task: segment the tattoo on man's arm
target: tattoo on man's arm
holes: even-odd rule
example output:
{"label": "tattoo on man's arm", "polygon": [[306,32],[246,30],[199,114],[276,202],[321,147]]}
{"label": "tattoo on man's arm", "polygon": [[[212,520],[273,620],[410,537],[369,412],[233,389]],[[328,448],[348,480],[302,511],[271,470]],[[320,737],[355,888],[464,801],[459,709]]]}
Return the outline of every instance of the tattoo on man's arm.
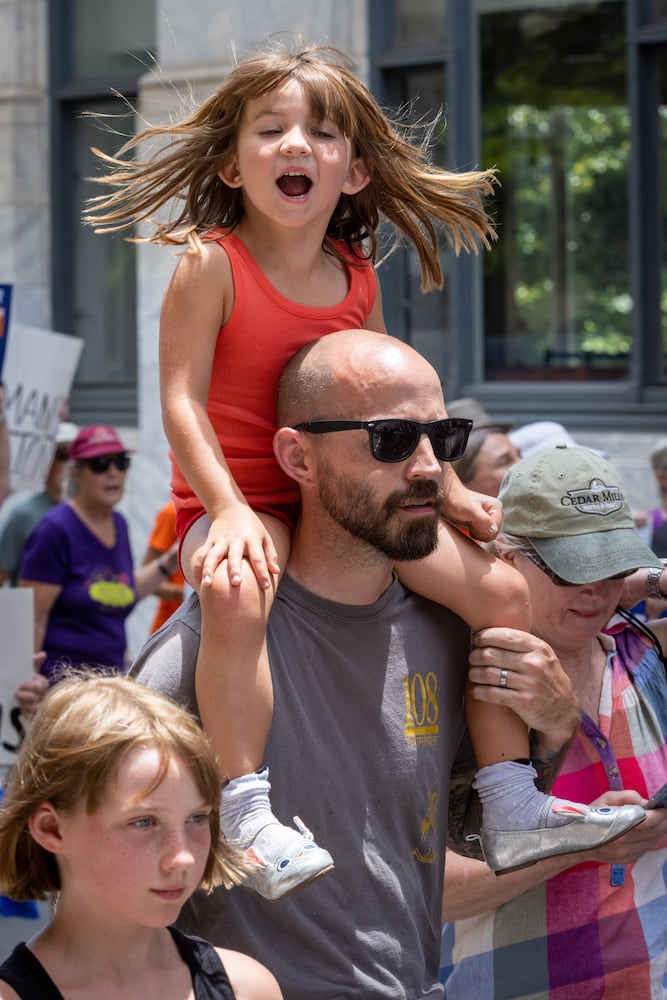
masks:
{"label": "tattoo on man's arm", "polygon": [[[450,787],[448,829],[447,846],[459,854],[476,859],[483,859],[480,842],[477,838],[481,826],[482,812],[481,805],[478,795],[471,787],[474,774],[452,776]],[[470,840],[465,839],[470,835],[474,835],[474,839]]]}
{"label": "tattoo on man's arm", "polygon": [[541,745],[541,734],[531,729],[529,734],[530,744],[531,761],[537,773],[536,784],[540,791],[549,792],[555,780],[569,748],[571,740],[557,751],[550,750]]}

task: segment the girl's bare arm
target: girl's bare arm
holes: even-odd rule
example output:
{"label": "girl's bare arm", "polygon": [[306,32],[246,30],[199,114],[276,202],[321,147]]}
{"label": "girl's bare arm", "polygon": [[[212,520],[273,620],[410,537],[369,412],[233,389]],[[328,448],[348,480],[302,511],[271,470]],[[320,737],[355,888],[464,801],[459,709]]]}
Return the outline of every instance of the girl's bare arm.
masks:
{"label": "girl's bare arm", "polygon": [[206,512],[211,523],[206,542],[197,555],[195,575],[200,572],[203,583],[211,583],[218,564],[227,559],[227,572],[233,585],[241,584],[241,560],[248,559],[258,580],[263,587],[271,586],[271,574],[279,571],[277,555],[272,541],[259,518],[251,510],[232,476],[207,412],[212,366],[218,334],[230,314],[233,301],[233,282],[228,257],[218,244],[204,244],[201,254],[189,251],[181,258],[167,289],[162,307],[160,330],[160,380],[163,420],[168,440],[181,470]]}
{"label": "girl's bare arm", "polygon": [[228,257],[217,244],[204,244],[200,255],[190,250],[181,257],[167,288],[161,309],[159,354],[161,402],[165,432],[180,468],[212,520],[221,509],[245,502],[232,477],[207,413],[207,407],[213,359],[219,331],[225,320],[234,296]]}
{"label": "girl's bare arm", "polygon": [[437,549],[432,554],[418,561],[396,564],[398,576],[406,587],[437,603],[444,605],[462,618],[475,632],[482,628],[500,626],[529,631],[531,626],[528,589],[525,580],[517,570],[492,555],[451,525],[441,522]]}

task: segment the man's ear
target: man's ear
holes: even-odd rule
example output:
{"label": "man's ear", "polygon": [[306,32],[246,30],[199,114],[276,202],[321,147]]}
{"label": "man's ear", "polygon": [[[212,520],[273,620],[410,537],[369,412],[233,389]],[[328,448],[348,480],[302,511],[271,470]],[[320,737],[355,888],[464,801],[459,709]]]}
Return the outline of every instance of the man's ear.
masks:
{"label": "man's ear", "polygon": [[59,814],[50,802],[45,802],[37,808],[28,821],[28,828],[32,837],[39,846],[52,853],[57,854],[62,852],[62,837]]}
{"label": "man's ear", "polygon": [[371,178],[371,174],[363,158],[359,157],[354,157],[351,162],[342,189],[342,193],[349,195],[354,195],[358,193],[370,183]]}
{"label": "man's ear", "polygon": [[301,485],[306,485],[312,483],[315,477],[310,448],[305,439],[304,433],[288,426],[277,429],[273,439],[273,448],[278,463],[285,473]]}
{"label": "man's ear", "polygon": [[218,176],[228,187],[236,189],[242,187],[242,180],[236,159],[233,159],[218,171]]}

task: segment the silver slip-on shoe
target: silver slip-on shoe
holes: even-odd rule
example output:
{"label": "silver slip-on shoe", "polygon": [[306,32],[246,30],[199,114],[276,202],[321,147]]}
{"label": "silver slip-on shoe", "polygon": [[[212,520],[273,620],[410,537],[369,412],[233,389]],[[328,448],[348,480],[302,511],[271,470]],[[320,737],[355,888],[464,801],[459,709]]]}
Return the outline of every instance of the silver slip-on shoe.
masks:
{"label": "silver slip-on shoe", "polygon": [[334,863],[330,853],[314,843],[313,834],[298,817],[294,816],[296,830],[278,823],[275,817],[255,832],[252,842],[244,851],[244,857],[250,866],[242,881],[244,887],[253,890],[268,900],[281,899],[304,887],[333,869]]}
{"label": "silver slip-on shoe", "polygon": [[[582,806],[579,813],[571,802],[562,811],[573,817],[571,822],[560,826],[524,831],[500,831],[481,829],[479,838],[487,865],[498,875],[524,868],[548,857],[591,850],[612,842],[646,819],[645,809],[639,805],[609,806]],[[559,801],[551,797],[548,804]],[[561,812],[557,804],[554,811]]]}

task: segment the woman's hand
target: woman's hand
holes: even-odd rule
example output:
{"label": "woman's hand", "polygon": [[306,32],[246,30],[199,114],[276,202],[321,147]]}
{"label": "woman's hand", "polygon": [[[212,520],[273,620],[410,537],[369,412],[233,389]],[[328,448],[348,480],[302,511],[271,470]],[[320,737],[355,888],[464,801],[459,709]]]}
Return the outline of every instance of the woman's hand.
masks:
{"label": "woman's hand", "polygon": [[16,690],[14,695],[22,715],[27,719],[32,717],[42,700],[49,686],[48,678],[38,672],[46,659],[46,654],[43,650],[33,655],[33,667],[36,672],[34,676],[20,685]]}
{"label": "woman's hand", "polygon": [[544,743],[558,751],[570,740],[581,722],[578,702],[570,680],[553,650],[547,643],[530,633],[508,628],[497,627],[479,630],[473,637],[474,646],[469,656],[471,693],[477,700],[507,706],[520,716],[529,728],[539,732]]}
{"label": "woman's hand", "polygon": [[[667,808],[647,809],[645,820],[617,840],[593,851],[578,856],[580,861],[589,860],[612,864],[628,864],[637,860],[647,852],[667,846]],[[594,805],[611,805],[618,806],[626,804],[646,805],[647,800],[632,789],[605,793],[594,801]]]}
{"label": "woman's hand", "polygon": [[239,586],[242,581],[242,563],[245,558],[249,562],[262,590],[272,586],[272,576],[280,573],[278,555],[271,536],[258,516],[246,505],[240,504],[229,511],[219,515],[212,521],[205,543],[196,551],[193,561],[195,580],[203,586],[211,586],[217,568],[226,561],[229,580],[232,586]]}

